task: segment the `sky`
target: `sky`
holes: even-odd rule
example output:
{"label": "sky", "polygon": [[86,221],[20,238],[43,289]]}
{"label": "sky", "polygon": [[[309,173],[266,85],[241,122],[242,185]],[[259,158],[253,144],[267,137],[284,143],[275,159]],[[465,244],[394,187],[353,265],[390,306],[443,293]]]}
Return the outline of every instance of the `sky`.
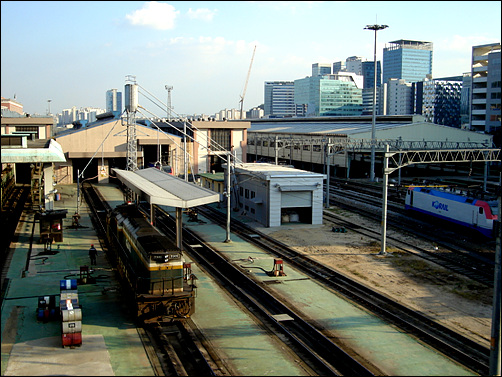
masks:
{"label": "sky", "polygon": [[174,114],[186,115],[199,114],[212,115],[224,109],[238,108],[250,72],[244,98],[244,110],[264,104],[264,82],[269,81],[292,81],[311,75],[312,64],[342,61],[351,56],[360,56],[373,62],[374,46],[374,31],[364,29],[367,25],[380,24],[389,27],[377,32],[377,60],[381,60],[383,48],[390,42],[401,39],[433,42],[433,77],[457,76],[470,71],[472,46],[501,42],[501,1],[285,1],[148,1],[144,2],[132,1],[1,1],[1,96],[18,100],[26,113],[38,114],[57,113],[74,106],[106,108],[105,94],[110,88],[123,92],[129,75],[133,76],[140,87],[139,104],[145,108],[147,116],[166,117],[167,85],[172,86],[171,99]]}

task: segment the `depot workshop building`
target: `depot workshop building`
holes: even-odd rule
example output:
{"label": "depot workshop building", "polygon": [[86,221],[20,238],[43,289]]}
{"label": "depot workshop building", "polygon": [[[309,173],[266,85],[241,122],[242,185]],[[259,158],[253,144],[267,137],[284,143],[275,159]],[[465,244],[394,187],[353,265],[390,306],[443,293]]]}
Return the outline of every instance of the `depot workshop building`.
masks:
{"label": "depot workshop building", "polygon": [[[370,141],[372,132],[372,116],[360,116],[356,117],[330,117],[263,119],[251,120],[251,127],[247,133],[247,161],[260,161],[291,165],[300,169],[326,173],[329,165],[331,176],[351,178],[364,178],[369,171],[371,161],[370,148],[342,149],[337,147],[347,141]],[[469,143],[477,147],[492,148],[494,136],[426,122],[422,115],[389,115],[391,116],[376,116],[375,131],[376,139],[380,141],[417,143],[416,149],[434,149],[436,145],[440,150],[442,145],[451,145],[455,143]],[[443,164],[433,167],[429,164],[406,167],[405,171],[413,169],[459,169],[460,162],[449,165]],[[375,176],[382,177],[383,158],[382,153],[377,150],[375,161]],[[333,146],[328,149],[327,144]]]}

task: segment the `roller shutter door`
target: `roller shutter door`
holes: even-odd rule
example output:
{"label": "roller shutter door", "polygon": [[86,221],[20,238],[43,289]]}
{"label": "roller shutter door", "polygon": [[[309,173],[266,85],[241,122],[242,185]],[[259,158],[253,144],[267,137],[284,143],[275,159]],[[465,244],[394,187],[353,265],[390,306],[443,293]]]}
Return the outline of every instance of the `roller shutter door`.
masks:
{"label": "roller shutter door", "polygon": [[281,194],[281,208],[307,207],[312,207],[312,191],[282,191]]}

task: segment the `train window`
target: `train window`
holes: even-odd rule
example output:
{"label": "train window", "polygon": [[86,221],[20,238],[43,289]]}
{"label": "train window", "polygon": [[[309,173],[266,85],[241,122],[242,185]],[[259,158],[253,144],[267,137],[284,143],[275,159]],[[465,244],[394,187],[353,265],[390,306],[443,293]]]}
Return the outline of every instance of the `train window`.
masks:
{"label": "train window", "polygon": [[484,212],[482,207],[479,207],[479,214],[481,214],[482,216],[483,212]]}

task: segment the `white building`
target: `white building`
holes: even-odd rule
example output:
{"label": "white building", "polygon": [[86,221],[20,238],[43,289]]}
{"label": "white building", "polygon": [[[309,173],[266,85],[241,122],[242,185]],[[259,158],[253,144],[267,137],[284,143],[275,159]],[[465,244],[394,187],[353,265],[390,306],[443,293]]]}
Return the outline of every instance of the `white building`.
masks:
{"label": "white building", "polygon": [[284,223],[299,222],[313,224],[322,224],[323,208],[323,181],[325,175],[285,166],[262,163],[241,163],[235,165],[236,189],[236,195],[232,195],[232,208],[238,208],[241,213],[267,227],[279,226]]}
{"label": "white building", "polygon": [[413,114],[413,105],[411,93],[412,93],[412,83],[407,83],[404,79],[400,79],[390,78],[386,84],[387,95],[386,102],[386,107],[387,111],[385,115],[406,115]]}

